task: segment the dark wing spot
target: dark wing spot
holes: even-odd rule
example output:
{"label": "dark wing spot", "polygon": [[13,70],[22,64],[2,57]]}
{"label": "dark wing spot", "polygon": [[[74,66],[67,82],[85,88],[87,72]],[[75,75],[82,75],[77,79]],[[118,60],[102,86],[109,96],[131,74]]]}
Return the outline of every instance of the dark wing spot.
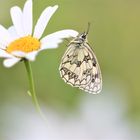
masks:
{"label": "dark wing spot", "polygon": [[96,61],[94,57],[93,56],[92,62],[93,60],[93,66],[96,67],[97,62]]}
{"label": "dark wing spot", "polygon": [[97,74],[95,74],[95,79],[99,77],[99,75]]}
{"label": "dark wing spot", "polygon": [[95,82],[95,78],[91,78],[93,79],[90,81],[94,83]]}
{"label": "dark wing spot", "polygon": [[71,71],[68,71],[67,74],[70,75],[71,75]]}
{"label": "dark wing spot", "polygon": [[69,57],[71,56],[67,55],[68,58],[71,58]]}
{"label": "dark wing spot", "polygon": [[91,70],[93,69],[88,69],[84,71],[83,70],[83,75],[88,75],[86,76],[91,75]]}
{"label": "dark wing spot", "polygon": [[75,80],[78,79],[78,75],[74,74],[74,78]]}
{"label": "dark wing spot", "polygon": [[82,62],[80,61],[78,61],[74,63],[78,66],[76,67],[80,67]]}
{"label": "dark wing spot", "polygon": [[87,63],[89,62],[87,61],[91,59],[89,55],[89,53],[86,57],[85,55],[83,61],[85,61]]}

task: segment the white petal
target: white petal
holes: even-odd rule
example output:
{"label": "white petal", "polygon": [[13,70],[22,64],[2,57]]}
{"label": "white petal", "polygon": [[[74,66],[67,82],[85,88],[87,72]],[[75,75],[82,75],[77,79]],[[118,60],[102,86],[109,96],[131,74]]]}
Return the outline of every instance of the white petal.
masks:
{"label": "white petal", "polygon": [[5,67],[9,68],[10,67],[11,67],[21,60],[22,59],[18,58],[14,57],[14,58],[5,59],[3,63]]}
{"label": "white petal", "polygon": [[0,41],[0,49],[5,50],[6,46],[7,45],[3,45]]}
{"label": "white petal", "polygon": [[35,27],[34,35],[33,36],[39,39],[40,39],[49,21],[52,16],[57,9],[59,7],[56,5],[53,7],[47,7],[42,13],[39,19],[38,19],[37,23]]}
{"label": "white petal", "polygon": [[23,26],[25,35],[31,35],[32,33],[32,23],[33,25],[32,20],[33,22],[32,15],[32,0],[27,0],[27,2],[25,4],[23,11]]}
{"label": "white petal", "polygon": [[19,38],[19,37],[16,31],[14,26],[12,26],[8,28],[8,32],[9,32],[13,40],[15,40]]}
{"label": "white petal", "polygon": [[15,51],[11,53],[13,54],[11,55],[15,55],[13,56],[24,58],[26,54],[25,52],[19,51]]}
{"label": "white petal", "polygon": [[4,50],[1,50],[0,48],[0,57],[8,58],[12,58],[13,56],[8,53]]}
{"label": "white petal", "polygon": [[41,50],[50,48],[54,48],[58,47],[58,44],[62,42],[64,38],[72,37],[76,37],[78,34],[78,32],[73,30],[63,30],[61,31],[60,31],[53,33],[49,35],[48,35],[42,39],[41,38],[42,47],[41,45]]}
{"label": "white petal", "polygon": [[0,44],[4,46],[7,46],[12,40],[12,39],[7,29],[5,29],[1,24],[0,27]]}
{"label": "white petal", "polygon": [[17,57],[24,58],[25,58],[31,61],[34,61],[38,52],[39,51],[35,51],[28,53],[27,53],[20,51],[15,51],[11,53]]}
{"label": "white petal", "polygon": [[31,61],[35,61],[35,59],[38,53],[38,51],[34,51],[34,52],[27,53],[25,57],[27,59]]}
{"label": "white petal", "polygon": [[11,12],[11,16],[13,23],[18,35],[21,37],[24,36],[23,23],[22,24],[23,21],[22,20],[23,14],[20,8],[16,6],[10,9],[12,10],[9,12]]}

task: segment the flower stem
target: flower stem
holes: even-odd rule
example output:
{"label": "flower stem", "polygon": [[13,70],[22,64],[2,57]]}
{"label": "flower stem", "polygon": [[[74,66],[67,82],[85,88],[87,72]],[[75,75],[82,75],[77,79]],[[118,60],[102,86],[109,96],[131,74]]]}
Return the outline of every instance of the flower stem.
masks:
{"label": "flower stem", "polygon": [[36,108],[36,109],[44,120],[45,118],[45,117],[41,110],[39,103],[36,96],[34,82],[32,70],[31,65],[29,61],[25,59],[24,61],[27,73],[29,82],[29,86],[30,92],[29,90],[30,95],[32,98],[32,100]]}

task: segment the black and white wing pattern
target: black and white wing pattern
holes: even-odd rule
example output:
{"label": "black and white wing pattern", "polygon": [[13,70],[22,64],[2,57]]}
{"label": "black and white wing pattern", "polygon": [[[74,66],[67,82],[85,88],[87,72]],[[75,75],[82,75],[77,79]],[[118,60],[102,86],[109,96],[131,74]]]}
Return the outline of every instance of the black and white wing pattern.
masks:
{"label": "black and white wing pattern", "polygon": [[102,88],[102,78],[100,68],[96,57],[93,51],[87,42],[80,44],[71,42],[68,46],[68,47],[63,57],[59,68],[62,79],[67,83],[74,87],[77,87],[87,92],[95,94],[100,92]]}

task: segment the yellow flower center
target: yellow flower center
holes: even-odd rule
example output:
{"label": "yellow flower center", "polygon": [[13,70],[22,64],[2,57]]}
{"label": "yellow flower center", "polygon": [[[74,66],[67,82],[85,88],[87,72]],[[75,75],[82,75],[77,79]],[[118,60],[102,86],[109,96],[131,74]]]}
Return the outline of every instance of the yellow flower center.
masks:
{"label": "yellow flower center", "polygon": [[14,51],[21,51],[27,53],[34,51],[39,49],[41,44],[40,43],[38,39],[34,38],[31,36],[25,36],[27,37],[22,37],[12,42],[7,46],[6,50],[8,53],[12,53]]}

